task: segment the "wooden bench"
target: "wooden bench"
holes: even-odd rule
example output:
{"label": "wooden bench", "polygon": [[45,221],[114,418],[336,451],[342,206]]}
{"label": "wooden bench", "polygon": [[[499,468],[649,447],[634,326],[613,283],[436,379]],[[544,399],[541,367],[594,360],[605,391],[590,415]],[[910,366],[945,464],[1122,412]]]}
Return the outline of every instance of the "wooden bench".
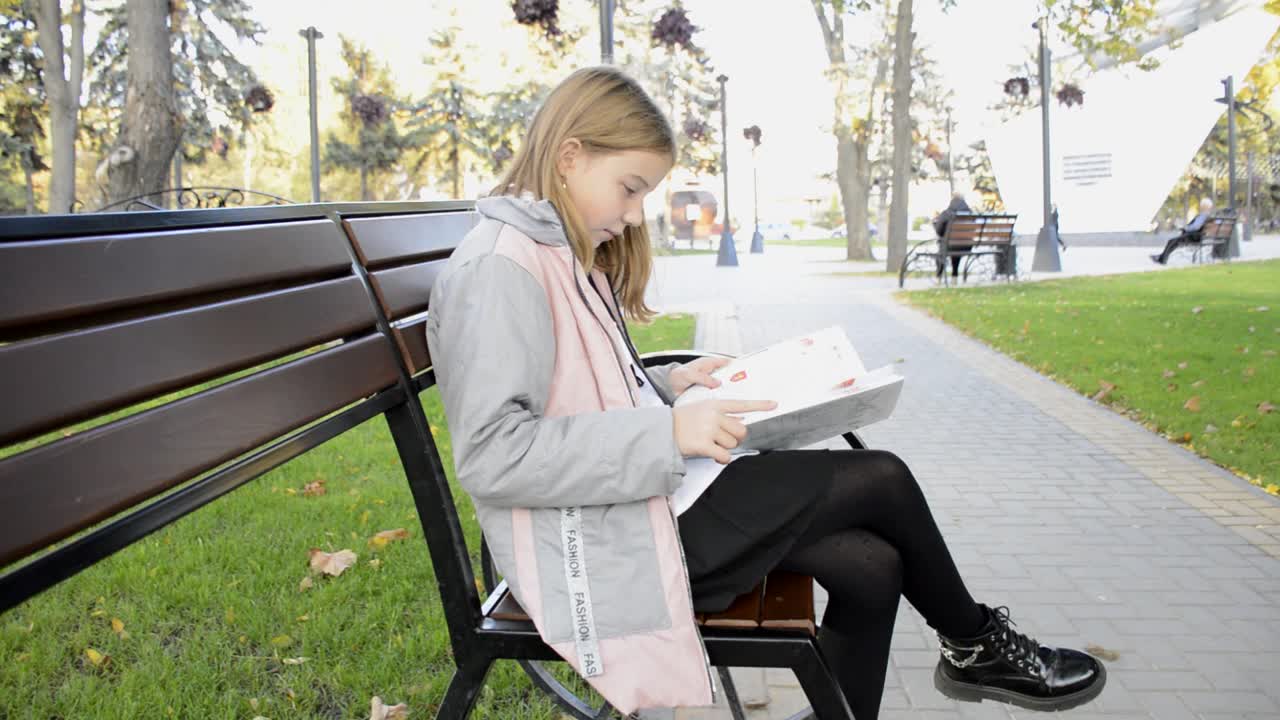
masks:
{"label": "wooden bench", "polygon": [[1229,246],[1237,219],[1234,214],[1221,213],[1209,217],[1195,239],[1180,245],[1178,249],[1187,248],[1191,249],[1191,259],[1194,264],[1205,262],[1210,262],[1214,259],[1230,260]]}
{"label": "wooden bench", "polygon": [[967,279],[975,263],[990,259],[992,267],[991,276],[1010,279],[1016,276],[1016,248],[1013,242],[1016,214],[980,214],[958,213],[949,221],[943,237],[919,242],[910,249],[904,258],[899,270],[899,288],[903,287],[909,272],[929,272],[939,276],[944,285],[949,283],[949,263],[951,258],[961,258],[963,279]]}
{"label": "wooden bench", "polygon": [[[517,659],[530,668],[558,659],[501,587],[481,598],[447,475],[418,394],[435,385],[424,330],[430,286],[460,239],[477,220],[469,202],[346,204],[19,218],[0,221],[0,394],[6,401],[0,424],[0,514],[0,614],[225,494],[378,416],[384,416],[417,509],[440,594],[456,670],[438,709],[438,718],[466,718],[495,659]],[[725,612],[701,619],[708,656],[727,681],[727,666],[793,668],[819,719],[853,717],[815,644],[811,578],[776,574]],[[606,717],[610,708],[593,709],[571,693],[555,699],[575,717]],[[665,353],[645,360],[658,364],[682,355]],[[138,410],[138,404],[160,398],[164,402]]]}

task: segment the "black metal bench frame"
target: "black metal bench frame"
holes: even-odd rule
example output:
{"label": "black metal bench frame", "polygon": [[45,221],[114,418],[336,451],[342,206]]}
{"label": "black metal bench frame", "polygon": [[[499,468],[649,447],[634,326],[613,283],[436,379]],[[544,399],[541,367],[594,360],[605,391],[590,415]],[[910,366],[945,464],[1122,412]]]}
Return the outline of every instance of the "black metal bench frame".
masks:
{"label": "black metal bench frame", "polygon": [[921,241],[912,246],[904,257],[899,272],[899,288],[903,287],[909,272],[927,272],[936,274],[945,287],[950,281],[947,264],[952,257],[962,257],[962,278],[966,281],[975,264],[989,258],[993,263],[992,276],[1014,279],[1017,273],[1013,229],[1017,214],[969,213],[958,213],[948,223],[944,235],[940,238]]}
{"label": "black metal bench frame", "polygon": [[1192,264],[1199,264],[1219,259],[1230,262],[1230,243],[1238,217],[1230,213],[1217,213],[1209,217],[1203,227],[1195,233],[1195,238],[1182,243],[1173,251],[1189,250]]}
{"label": "black metal bench frame", "polygon": [[[474,219],[470,202],[340,204],[17,218],[0,221],[0,380],[16,402],[0,420],[0,448],[44,437],[48,441],[0,460],[0,614],[240,486],[379,415],[385,418],[415,502],[438,586],[456,668],[436,717],[466,718],[494,660],[558,661],[531,624],[490,618],[495,599],[481,600],[449,482],[418,395],[435,384],[424,333],[430,285]],[[792,668],[813,706],[796,717],[851,718],[852,714],[810,631],[704,629],[703,638],[713,666]],[[46,438],[53,431],[251,367],[252,374],[67,437]],[[149,364],[123,364],[108,371],[93,365],[102,356],[82,351],[134,348],[134,359],[160,337],[171,343],[164,378]],[[249,339],[211,359],[191,341],[220,323]],[[61,384],[19,386],[39,373],[65,379]],[[115,270],[101,261],[107,248],[125,264]],[[249,280],[225,273],[232,257]],[[154,431],[163,424],[171,430],[159,444]],[[166,285],[162,292],[136,285],[144,281]],[[259,369],[268,360],[289,358],[278,366]],[[318,298],[334,313],[315,312]],[[58,281],[74,269],[76,284]],[[613,711],[604,705],[592,716],[605,717]],[[89,503],[66,500],[81,492]],[[236,422],[252,413],[253,423]]]}

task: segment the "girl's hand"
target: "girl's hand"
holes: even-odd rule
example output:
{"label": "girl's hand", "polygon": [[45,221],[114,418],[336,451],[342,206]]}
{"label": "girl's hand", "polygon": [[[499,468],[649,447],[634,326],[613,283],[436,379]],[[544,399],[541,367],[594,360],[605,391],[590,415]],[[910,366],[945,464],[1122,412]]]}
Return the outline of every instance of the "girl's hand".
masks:
{"label": "girl's hand", "polygon": [[730,450],[737,447],[747,434],[747,428],[740,418],[730,413],[737,413],[772,410],[778,406],[775,401],[705,400],[673,409],[673,434],[682,456],[701,456],[710,457],[724,465],[730,461]]}
{"label": "girl's hand", "polygon": [[668,382],[675,397],[677,397],[690,387],[694,385],[700,385],[710,388],[718,387],[721,383],[709,374],[729,363],[730,358],[710,356],[696,359],[673,369],[669,374]]}

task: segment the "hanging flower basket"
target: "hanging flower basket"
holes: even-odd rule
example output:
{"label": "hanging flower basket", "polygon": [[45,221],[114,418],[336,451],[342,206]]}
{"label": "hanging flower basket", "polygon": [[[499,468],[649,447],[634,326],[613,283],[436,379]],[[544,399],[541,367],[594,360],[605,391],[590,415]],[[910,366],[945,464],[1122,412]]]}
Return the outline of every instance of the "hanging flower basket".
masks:
{"label": "hanging flower basket", "polygon": [[761,144],[762,131],[758,125],[754,125],[744,129],[743,133],[745,139],[752,141],[753,145],[757,147]]}
{"label": "hanging flower basket", "polygon": [[687,118],[683,124],[683,133],[690,139],[696,142],[700,142],[707,139],[710,133],[710,127],[704,122],[696,118]]}
{"label": "hanging flower basket", "polygon": [[548,37],[559,35],[561,31],[558,27],[558,0],[516,0],[511,4],[517,23],[528,26],[541,26]]}
{"label": "hanging flower basket", "polygon": [[1082,105],[1084,100],[1084,92],[1077,85],[1070,83],[1065,84],[1057,91],[1056,96],[1059,102],[1067,107],[1071,107],[1075,105]]}
{"label": "hanging flower basket", "polygon": [[380,97],[375,95],[360,94],[352,97],[351,104],[352,112],[367,126],[377,125],[385,121],[389,115],[388,109],[384,100]]}
{"label": "hanging flower basket", "polygon": [[261,85],[256,85],[250,89],[246,95],[245,102],[253,113],[261,113],[270,111],[274,105],[274,97],[269,89]]}
{"label": "hanging flower basket", "polygon": [[1024,77],[1016,77],[1006,80],[1003,87],[1006,94],[1016,97],[1025,97],[1029,94],[1030,86],[1030,82],[1028,78]]}
{"label": "hanging flower basket", "polygon": [[211,141],[210,149],[221,159],[225,159],[229,150],[229,143],[222,137],[218,135],[214,135]]}
{"label": "hanging flower basket", "polygon": [[672,49],[678,45],[690,51],[694,50],[692,36],[697,29],[689,20],[685,10],[678,7],[674,7],[665,11],[654,24],[651,34],[654,45],[662,45]]}

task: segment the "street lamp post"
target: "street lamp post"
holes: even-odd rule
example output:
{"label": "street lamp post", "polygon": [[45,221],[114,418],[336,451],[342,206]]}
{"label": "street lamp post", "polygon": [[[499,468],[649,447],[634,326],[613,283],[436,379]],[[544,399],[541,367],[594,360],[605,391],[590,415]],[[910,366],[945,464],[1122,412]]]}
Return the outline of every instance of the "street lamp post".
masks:
{"label": "street lamp post", "polygon": [[1052,219],[1051,185],[1050,124],[1050,111],[1049,90],[1051,78],[1050,53],[1047,43],[1048,17],[1044,16],[1032,25],[1039,30],[1039,79],[1041,95],[1042,121],[1043,215],[1031,270],[1041,272],[1061,272],[1061,266],[1057,228]]}
{"label": "street lamp post", "polygon": [[744,137],[752,142],[753,184],[753,205],[754,229],[750,249],[751,254],[758,254],[763,253],[763,237],[760,231],[758,207],[758,167],[756,155],[756,151],[761,142],[761,131],[759,126],[754,125],[744,129]]}
{"label": "street lamp post", "polygon": [[599,0],[601,36],[601,62],[606,65],[613,64],[614,60],[613,53],[613,26],[614,4],[613,0]]}
{"label": "street lamp post", "polygon": [[717,257],[717,266],[738,266],[738,260],[732,232],[730,227],[728,158],[727,139],[727,112],[726,83],[728,79],[726,75],[722,74],[716,78],[720,86],[722,131],[722,154],[721,169],[724,181],[724,194],[722,228],[720,242]]}
{"label": "street lamp post", "polygon": [[320,202],[320,173],[317,100],[317,73],[315,40],[325,37],[312,25],[298,33],[307,40],[308,52],[309,104],[310,128],[310,166],[312,202]]}
{"label": "street lamp post", "polygon": [[[1226,206],[1234,213],[1236,209],[1236,126],[1235,117],[1237,109],[1234,96],[1233,76],[1229,76],[1221,80],[1224,90],[1224,96],[1216,101],[1225,104],[1227,108],[1228,130],[1228,186]],[[1238,257],[1240,253],[1238,238],[1240,233],[1240,224],[1236,223],[1227,245],[1226,254],[1230,257]]]}

